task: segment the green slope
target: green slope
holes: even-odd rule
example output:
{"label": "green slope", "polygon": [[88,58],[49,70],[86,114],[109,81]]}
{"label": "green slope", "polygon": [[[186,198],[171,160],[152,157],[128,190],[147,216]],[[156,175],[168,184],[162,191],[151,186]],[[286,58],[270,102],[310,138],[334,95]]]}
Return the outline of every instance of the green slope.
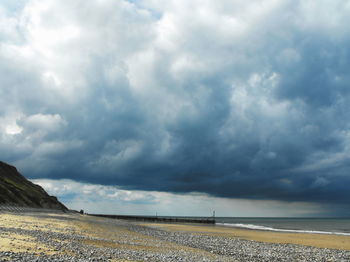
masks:
{"label": "green slope", "polygon": [[43,188],[29,181],[19,173],[15,167],[0,161],[0,205],[8,204],[9,205],[14,204],[18,206],[24,207],[45,208],[67,210],[67,208],[54,197],[47,194]]}

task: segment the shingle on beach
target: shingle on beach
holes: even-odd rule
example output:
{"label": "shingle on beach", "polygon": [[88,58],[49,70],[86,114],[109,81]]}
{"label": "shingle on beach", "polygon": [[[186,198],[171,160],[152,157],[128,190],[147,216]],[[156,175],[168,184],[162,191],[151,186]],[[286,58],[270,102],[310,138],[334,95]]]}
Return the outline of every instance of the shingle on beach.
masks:
{"label": "shingle on beach", "polygon": [[[315,235],[310,234],[306,237],[302,234],[288,234],[234,229],[215,226],[203,226],[184,224],[142,224],[138,222],[93,217],[79,214],[49,213],[18,214],[0,213],[0,261],[141,261],[350,261],[350,237]],[[333,242],[333,248],[318,247]]]}

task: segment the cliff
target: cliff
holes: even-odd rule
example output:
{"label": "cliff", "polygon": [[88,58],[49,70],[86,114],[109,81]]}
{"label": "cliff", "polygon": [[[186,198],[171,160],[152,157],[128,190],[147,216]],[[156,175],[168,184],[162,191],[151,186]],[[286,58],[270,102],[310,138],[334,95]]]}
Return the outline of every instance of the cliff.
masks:
{"label": "cliff", "polygon": [[42,187],[31,182],[21,175],[14,166],[12,166],[0,161],[0,205],[15,205],[23,207],[44,208],[52,209],[67,210],[67,209],[63,204],[58,201],[56,197],[48,195]]}

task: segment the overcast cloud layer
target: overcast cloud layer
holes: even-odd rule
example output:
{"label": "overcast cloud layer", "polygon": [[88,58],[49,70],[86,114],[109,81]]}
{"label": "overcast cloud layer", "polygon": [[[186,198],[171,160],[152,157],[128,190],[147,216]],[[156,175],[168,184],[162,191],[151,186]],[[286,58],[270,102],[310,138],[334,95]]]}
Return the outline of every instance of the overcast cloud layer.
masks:
{"label": "overcast cloud layer", "polygon": [[27,176],[33,178],[71,179],[95,184],[116,185],[131,189],[171,192],[202,192],[215,196],[241,198],[349,204],[350,162],[350,1],[296,0],[277,1],[273,0],[234,1],[142,0],[138,1],[108,0],[84,1],[79,0],[16,1],[0,1],[0,158],[15,165]]}
{"label": "overcast cloud layer", "polygon": [[[212,216],[214,210],[217,216],[226,217],[232,216],[255,217],[286,217],[323,216],[329,214],[327,209],[322,205],[313,203],[301,202],[288,202],[269,200],[255,200],[237,199],[214,197],[201,193],[195,193],[177,194],[166,192],[145,191],[133,190],[126,190],[113,186],[108,186],[77,182],[70,180],[33,179],[32,182],[40,185],[46,189],[48,193],[57,196],[68,208],[78,210],[83,209],[86,213],[106,214],[142,215],[174,216],[200,216],[207,217]],[[338,213],[339,210],[331,209],[333,213]]]}

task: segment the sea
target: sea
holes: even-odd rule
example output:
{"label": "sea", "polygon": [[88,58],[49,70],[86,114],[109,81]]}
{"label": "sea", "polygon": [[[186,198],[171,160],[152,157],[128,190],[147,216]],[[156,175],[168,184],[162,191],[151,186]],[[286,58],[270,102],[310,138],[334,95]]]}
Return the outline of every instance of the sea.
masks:
{"label": "sea", "polygon": [[350,218],[260,218],[262,217],[257,218],[249,217],[245,218],[221,217],[216,217],[216,225],[239,228],[258,230],[281,232],[300,233],[308,233],[341,235],[350,236]]}

